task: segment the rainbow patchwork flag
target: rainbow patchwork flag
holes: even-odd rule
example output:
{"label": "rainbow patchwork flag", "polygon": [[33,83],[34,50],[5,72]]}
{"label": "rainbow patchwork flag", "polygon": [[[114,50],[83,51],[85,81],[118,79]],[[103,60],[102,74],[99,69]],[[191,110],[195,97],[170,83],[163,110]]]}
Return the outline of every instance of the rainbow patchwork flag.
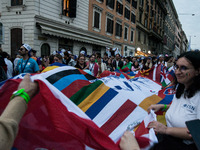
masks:
{"label": "rainbow patchwork flag", "polygon": [[[33,75],[31,78],[39,83],[40,89],[40,93],[30,101],[27,112],[22,119],[20,126],[19,133],[15,141],[14,147],[18,149],[35,149],[39,148],[54,149],[86,149],[90,148],[97,149],[119,149],[118,143],[124,132],[132,125],[141,123],[141,127],[135,129],[135,125],[131,130],[136,130],[135,131],[135,135],[142,149],[148,149],[150,145],[157,141],[154,133],[150,133],[142,122],[148,114],[147,113],[147,108],[152,104],[160,103],[164,99],[160,95],[164,94],[162,87],[162,85],[150,79],[143,77],[139,77],[131,79],[122,78],[118,76],[112,75],[97,79],[81,70],[79,70],[73,67],[64,66],[39,74]],[[1,113],[9,101],[9,97],[16,88],[23,77],[22,78],[9,80],[3,85],[0,91],[0,104],[0,111]]]}

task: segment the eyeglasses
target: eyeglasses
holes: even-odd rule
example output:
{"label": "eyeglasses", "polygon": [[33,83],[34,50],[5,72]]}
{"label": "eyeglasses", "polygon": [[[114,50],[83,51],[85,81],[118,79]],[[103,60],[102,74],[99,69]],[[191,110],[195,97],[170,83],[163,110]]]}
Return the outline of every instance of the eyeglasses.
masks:
{"label": "eyeglasses", "polygon": [[185,66],[181,66],[175,65],[174,68],[176,70],[180,69],[178,70],[182,72],[190,69],[194,69],[193,68],[189,68]]}
{"label": "eyeglasses", "polygon": [[23,48],[18,49],[21,51],[22,51],[25,49]]}
{"label": "eyeglasses", "polygon": [[60,61],[58,59],[54,59],[54,61]]}

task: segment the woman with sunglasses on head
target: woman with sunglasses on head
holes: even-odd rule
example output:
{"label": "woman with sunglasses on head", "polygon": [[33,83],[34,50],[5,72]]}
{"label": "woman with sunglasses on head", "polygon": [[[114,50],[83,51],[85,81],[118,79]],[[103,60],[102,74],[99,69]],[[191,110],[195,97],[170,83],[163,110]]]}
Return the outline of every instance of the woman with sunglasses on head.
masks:
{"label": "woman with sunglasses on head", "polygon": [[187,132],[187,130],[185,122],[191,120],[200,119],[200,51],[192,51],[181,54],[177,61],[175,66],[176,86],[176,93],[174,97],[170,106],[162,104],[152,105],[148,108],[148,112],[151,109],[155,111],[162,110],[167,110],[165,117],[166,119],[167,126],[163,125],[163,124],[156,121],[151,122],[148,126],[148,128],[153,128],[156,133],[160,134],[162,139],[159,143],[155,145],[153,149],[161,149],[163,150],[168,149],[185,150],[185,149],[189,150],[193,150],[197,149],[191,137]]}

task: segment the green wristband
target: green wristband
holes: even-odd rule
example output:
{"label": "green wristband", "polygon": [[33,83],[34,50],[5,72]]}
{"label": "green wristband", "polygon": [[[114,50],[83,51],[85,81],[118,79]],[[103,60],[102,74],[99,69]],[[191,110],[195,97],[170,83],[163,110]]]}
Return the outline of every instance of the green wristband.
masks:
{"label": "green wristband", "polygon": [[14,97],[19,96],[21,97],[26,101],[27,105],[30,100],[30,96],[23,90],[25,89],[21,89],[19,90],[14,92],[10,99],[11,101]]}
{"label": "green wristband", "polygon": [[168,105],[164,104],[164,109],[163,107],[162,111],[166,111],[167,110],[167,106]]}

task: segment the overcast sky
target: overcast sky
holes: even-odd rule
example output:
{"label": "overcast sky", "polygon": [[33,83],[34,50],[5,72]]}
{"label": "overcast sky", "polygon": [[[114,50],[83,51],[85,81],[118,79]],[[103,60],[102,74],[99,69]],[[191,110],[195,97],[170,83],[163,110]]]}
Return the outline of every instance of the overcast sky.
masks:
{"label": "overcast sky", "polygon": [[[179,19],[182,25],[182,29],[183,29],[187,37],[188,41],[189,41],[191,35],[191,48],[194,49],[200,49],[200,0],[173,0],[177,13],[179,17]],[[195,14],[193,17],[192,14]]]}

